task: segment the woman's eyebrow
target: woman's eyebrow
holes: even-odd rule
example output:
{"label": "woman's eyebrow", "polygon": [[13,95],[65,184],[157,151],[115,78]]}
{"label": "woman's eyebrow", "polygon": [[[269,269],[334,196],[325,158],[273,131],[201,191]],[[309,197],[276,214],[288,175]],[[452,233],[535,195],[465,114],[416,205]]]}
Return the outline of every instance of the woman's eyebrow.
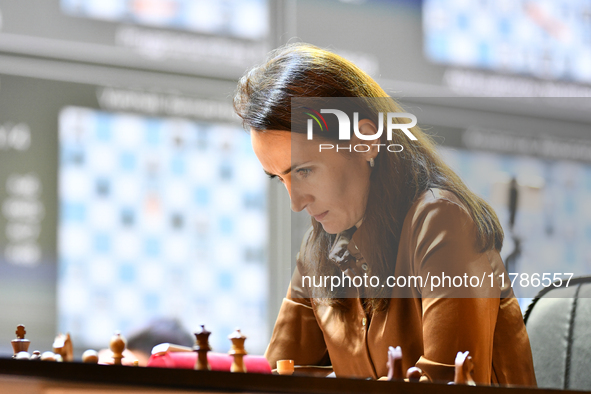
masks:
{"label": "woman's eyebrow", "polygon": [[[281,173],[281,175],[286,175],[290,173],[294,169],[298,167],[303,164],[297,164],[293,165],[289,168]],[[276,175],[267,171],[263,169],[263,170],[268,176],[272,177],[276,176]]]}
{"label": "woman's eyebrow", "polygon": [[269,172],[263,169],[263,170],[267,176],[268,175],[271,179],[272,178],[276,177],[276,175]]}

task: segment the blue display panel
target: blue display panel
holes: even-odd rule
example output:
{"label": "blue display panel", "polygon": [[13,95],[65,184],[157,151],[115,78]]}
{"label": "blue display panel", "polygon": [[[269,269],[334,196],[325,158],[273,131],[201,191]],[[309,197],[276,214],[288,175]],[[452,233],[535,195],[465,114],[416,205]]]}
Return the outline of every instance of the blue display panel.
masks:
{"label": "blue display panel", "polygon": [[[0,53],[11,54],[120,67],[234,80],[242,76],[245,70],[262,61],[268,51],[272,49],[273,30],[277,24],[272,16],[275,5],[267,0],[20,0],[0,3]],[[12,72],[11,63],[4,61],[0,67],[0,71]]]}
{"label": "blue display panel", "polygon": [[434,62],[457,66],[482,68],[495,71],[530,75],[542,78],[566,80],[585,83],[591,83],[591,2],[584,0],[524,0],[520,1],[508,0],[485,0],[481,1],[463,0],[424,0],[423,7],[424,50],[427,57]]}
{"label": "blue display panel", "polygon": [[263,39],[268,34],[269,18],[268,4],[267,0],[130,0],[126,1],[118,0],[61,0],[61,10],[69,15],[118,22],[128,22],[148,26],[177,29],[209,34],[224,35],[248,39]]}

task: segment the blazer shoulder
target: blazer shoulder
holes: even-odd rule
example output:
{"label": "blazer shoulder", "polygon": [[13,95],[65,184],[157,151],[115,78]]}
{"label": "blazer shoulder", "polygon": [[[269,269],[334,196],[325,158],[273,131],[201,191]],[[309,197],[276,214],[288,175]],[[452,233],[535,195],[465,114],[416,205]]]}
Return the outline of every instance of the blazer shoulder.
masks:
{"label": "blazer shoulder", "polygon": [[436,188],[431,188],[422,193],[413,204],[408,212],[407,219],[411,219],[409,224],[413,226],[424,222],[426,218],[437,218],[444,221],[452,220],[462,218],[462,221],[471,221],[472,219],[470,214],[464,203],[459,198],[456,194],[450,191]]}
{"label": "blazer shoulder", "polygon": [[435,203],[440,203],[446,201],[457,205],[464,209],[466,209],[464,204],[456,194],[451,191],[443,189],[435,188],[430,188],[421,194],[417,200],[417,203],[423,205]]}

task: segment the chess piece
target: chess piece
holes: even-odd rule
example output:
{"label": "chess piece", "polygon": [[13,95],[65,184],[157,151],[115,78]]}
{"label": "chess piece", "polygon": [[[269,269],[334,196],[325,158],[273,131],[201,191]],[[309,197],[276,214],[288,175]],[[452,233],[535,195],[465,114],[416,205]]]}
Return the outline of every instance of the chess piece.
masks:
{"label": "chess piece", "polygon": [[277,363],[277,368],[276,370],[279,375],[292,375],[294,372],[294,360],[278,360]]}
{"label": "chess piece", "polygon": [[99,360],[98,352],[92,349],[87,349],[82,355],[82,360],[84,363],[88,363],[97,364]]}
{"label": "chess piece", "polygon": [[29,339],[25,339],[26,330],[24,325],[18,325],[15,333],[16,333],[17,338],[11,341],[13,349],[13,358],[15,358],[18,353],[23,351],[27,353],[30,343]]}
{"label": "chess piece", "polygon": [[31,354],[30,360],[34,360],[39,361],[41,359],[41,355],[40,351],[36,350],[35,350],[32,355]]}
{"label": "chess piece", "polygon": [[40,359],[42,360],[40,361],[58,361],[56,356],[53,352],[47,351],[42,354],[41,355]]}
{"label": "chess piece", "polygon": [[231,372],[243,373],[247,373],[246,367],[243,359],[247,352],[245,351],[244,344],[246,337],[241,333],[239,327],[232,334],[227,337],[232,341],[232,346],[229,352],[229,354],[233,356],[233,361],[231,367]]}
{"label": "chess piece", "polygon": [[388,351],[388,360],[387,364],[388,368],[388,377],[387,375],[388,380],[401,380],[405,377],[403,376],[402,359],[402,352],[400,346],[395,347],[389,346]]}
{"label": "chess piece", "polygon": [[123,353],[126,347],[126,340],[119,332],[115,332],[114,336],[111,338],[110,345],[110,349],[113,354],[112,359],[113,357],[113,365],[122,365],[121,361],[124,357]]}
{"label": "chess piece", "polygon": [[211,333],[204,328],[204,325],[201,325],[201,330],[194,333],[196,340],[195,345],[192,349],[197,353],[197,357],[196,362],[194,368],[196,370],[211,370],[207,357],[207,353],[212,350],[209,344],[208,339]]}
{"label": "chess piece", "polygon": [[69,333],[65,334],[65,335],[60,333],[56,337],[52,346],[53,348],[53,352],[62,356],[63,360],[67,362],[71,362],[74,361],[73,351],[73,347]]}
{"label": "chess piece", "polygon": [[420,368],[416,367],[412,367],[407,370],[406,378],[407,377],[410,383],[411,382],[419,382],[422,376],[423,376],[423,372]]}
{"label": "chess piece", "polygon": [[460,385],[458,384],[475,386],[475,383],[472,376],[474,369],[474,365],[468,351],[464,352],[458,352],[455,361],[455,371],[454,380],[453,384]]}
{"label": "chess piece", "polygon": [[21,351],[15,356],[14,357],[15,359],[24,360],[28,360],[30,359],[30,355],[29,353],[25,351]]}

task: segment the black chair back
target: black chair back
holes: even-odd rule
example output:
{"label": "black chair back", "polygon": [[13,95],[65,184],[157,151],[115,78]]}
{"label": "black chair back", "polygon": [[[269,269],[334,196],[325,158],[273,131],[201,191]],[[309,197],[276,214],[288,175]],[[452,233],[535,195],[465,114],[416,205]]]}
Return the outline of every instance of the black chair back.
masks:
{"label": "black chair back", "polygon": [[591,390],[591,276],[571,278],[567,288],[565,280],[559,287],[554,286],[557,282],[541,291],[528,307],[524,317],[531,344],[534,364],[538,386],[542,388],[552,388],[578,390]]}

